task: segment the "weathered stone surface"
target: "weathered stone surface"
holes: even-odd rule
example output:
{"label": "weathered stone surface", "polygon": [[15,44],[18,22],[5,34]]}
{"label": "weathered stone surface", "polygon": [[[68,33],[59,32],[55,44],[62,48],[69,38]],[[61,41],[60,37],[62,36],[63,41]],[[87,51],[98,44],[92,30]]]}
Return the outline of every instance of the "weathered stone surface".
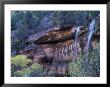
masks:
{"label": "weathered stone surface", "polygon": [[[28,57],[32,57],[33,61],[33,63],[37,63],[36,62],[42,65],[44,69],[48,72],[53,72],[57,75],[55,76],[64,76],[68,71],[68,64],[69,62],[77,60],[76,52],[75,49],[77,49],[77,51],[80,55],[80,53],[84,53],[84,49],[86,45],[86,40],[87,42],[86,38],[87,30],[85,27],[81,27],[81,32],[78,39],[77,47],[74,46],[74,38],[76,31],[76,27],[66,26],[67,27],[62,26],[64,27],[60,27],[56,29],[48,31],[39,35],[34,36],[29,38],[28,42],[33,43],[37,45],[37,47],[31,47],[27,50],[24,50],[23,54],[27,55]],[[97,31],[94,36],[97,35],[95,36],[100,36],[100,32],[99,34],[98,31]],[[95,43],[93,42],[93,47],[95,47]],[[92,40],[94,41],[96,40]]]}
{"label": "weathered stone surface", "polygon": [[38,53],[40,54],[35,54],[33,59],[33,63],[37,63],[41,64],[46,62],[46,54],[42,53]]}
{"label": "weathered stone surface", "polygon": [[46,52],[47,58],[48,60],[52,60],[53,58],[53,49],[51,48],[46,48],[45,50],[44,48],[45,54]]}

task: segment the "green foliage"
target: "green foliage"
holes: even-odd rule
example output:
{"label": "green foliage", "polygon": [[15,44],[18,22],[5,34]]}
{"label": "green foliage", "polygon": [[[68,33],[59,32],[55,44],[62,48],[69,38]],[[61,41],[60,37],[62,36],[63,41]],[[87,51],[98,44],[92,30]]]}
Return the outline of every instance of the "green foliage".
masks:
{"label": "green foliage", "polygon": [[35,63],[30,66],[31,74],[30,72],[29,76],[34,77],[42,76],[43,74],[43,69],[40,64],[36,63]]}
{"label": "green foliage", "polygon": [[29,76],[29,75],[32,71],[28,68],[25,69],[16,71],[15,71],[13,76],[16,77],[24,77]]}
{"label": "green foliage", "polygon": [[36,63],[32,64],[32,60],[30,59],[26,59],[28,58],[24,55],[18,55],[16,56],[11,58],[11,75],[14,77],[23,77],[32,76],[30,77],[34,76],[33,77],[37,76],[41,76],[43,72],[43,68],[41,67],[42,66]]}
{"label": "green foliage", "polygon": [[81,71],[82,65],[82,58],[80,57],[75,61],[71,62],[69,65],[69,71],[68,75],[70,75],[70,77],[77,76],[75,77],[80,76],[82,75],[80,71]]}
{"label": "green foliage", "polygon": [[32,60],[30,59],[26,59],[28,58],[24,55],[18,55],[16,56],[11,58],[11,68],[12,76],[14,72],[22,69],[28,67],[28,65],[32,63]]}
{"label": "green foliage", "polygon": [[69,74],[68,72],[69,75],[74,77],[74,76],[78,77],[82,77],[87,76],[96,77],[100,76],[100,53],[99,44],[97,48],[90,51],[90,53],[82,58],[83,57],[79,57],[78,60],[74,61],[69,64]]}
{"label": "green foliage", "polygon": [[24,55],[18,55],[16,56],[11,58],[11,64],[14,64],[16,66],[21,66],[19,67],[23,68],[27,67],[28,64],[32,62],[32,60],[30,59],[26,59],[28,58]]}
{"label": "green foliage", "polygon": [[36,28],[39,26],[40,22],[44,16],[48,13],[50,12],[40,11],[41,12],[37,11],[38,12],[34,11],[12,11],[11,14],[11,32],[12,30],[11,35],[11,44],[12,42],[11,46],[12,52],[16,53],[11,55],[15,55],[14,56],[19,54],[19,50],[23,49],[25,47],[25,43],[26,39],[28,39],[29,36],[36,33],[37,32],[39,28]]}
{"label": "green foliage", "polygon": [[[83,61],[83,65],[82,70],[83,68],[85,72],[84,72],[86,76],[94,76],[95,77],[100,76],[100,51],[99,44],[97,48],[92,50],[92,52],[91,52],[86,56],[88,57],[84,57]],[[85,67],[85,68],[84,69],[84,67]]]}
{"label": "green foliage", "polygon": [[17,77],[35,77],[42,76],[43,72],[43,70],[41,66],[39,64],[35,63],[36,64],[32,64],[30,67],[25,68],[22,70],[21,70],[14,72],[14,76]]}
{"label": "green foliage", "polygon": [[36,71],[40,71],[41,73],[42,69],[42,68],[40,64],[36,63],[35,63],[30,66],[31,70]]}

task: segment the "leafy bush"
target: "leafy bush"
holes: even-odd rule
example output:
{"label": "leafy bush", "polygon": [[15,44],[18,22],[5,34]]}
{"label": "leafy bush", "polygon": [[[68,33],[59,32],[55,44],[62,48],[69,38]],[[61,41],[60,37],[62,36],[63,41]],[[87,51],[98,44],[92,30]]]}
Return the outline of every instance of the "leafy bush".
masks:
{"label": "leafy bush", "polygon": [[26,59],[28,58],[24,55],[18,55],[16,56],[11,58],[11,68],[12,76],[14,72],[22,69],[28,67],[28,65],[32,63],[32,60],[30,59]]}
{"label": "leafy bush", "polygon": [[44,75],[43,74],[43,70],[41,66],[39,64],[35,63],[34,65],[33,63],[30,67],[26,68],[23,68],[25,69],[14,72],[14,76],[17,77],[36,77]]}
{"label": "leafy bush", "polygon": [[100,51],[99,47],[97,48],[93,50],[92,49],[92,53],[91,51],[87,56],[88,57],[84,57],[83,60],[82,68],[84,72],[83,72],[86,76],[90,76],[95,77],[100,76]]}
{"label": "leafy bush", "polygon": [[76,76],[81,76],[81,71],[80,73],[82,66],[82,58],[80,57],[75,61],[71,62],[69,65],[69,71],[68,75],[71,77],[75,76],[78,77]]}
{"label": "leafy bush", "polygon": [[83,58],[81,57],[78,58],[78,60],[74,61],[69,64],[69,73],[67,73],[71,76],[82,77],[87,76],[91,77],[89,76],[93,77],[97,77],[100,76],[100,52],[99,45],[96,49],[92,49],[89,54],[85,56],[84,54]]}
{"label": "leafy bush", "polygon": [[[32,60],[30,59],[26,59],[28,58],[24,55],[18,55],[16,56],[11,58],[11,75],[14,77],[27,77],[27,76],[29,77],[32,76],[30,77],[35,76],[42,76],[43,70],[41,66],[42,65],[40,65],[36,63],[32,64]],[[33,65],[30,65],[31,64]]]}
{"label": "leafy bush", "polygon": [[43,74],[43,69],[40,64],[36,63],[35,63],[30,66],[31,74],[30,72],[29,76],[34,77],[42,76]]}
{"label": "leafy bush", "polygon": [[28,68],[25,69],[21,70],[19,70],[14,72],[14,77],[24,77],[29,76],[29,75],[32,71]]}
{"label": "leafy bush", "polygon": [[32,61],[31,59],[27,59],[27,56],[23,55],[18,55],[16,56],[11,58],[11,64],[15,64],[13,65],[18,66],[22,68],[28,67],[27,66],[28,64],[33,62]]}

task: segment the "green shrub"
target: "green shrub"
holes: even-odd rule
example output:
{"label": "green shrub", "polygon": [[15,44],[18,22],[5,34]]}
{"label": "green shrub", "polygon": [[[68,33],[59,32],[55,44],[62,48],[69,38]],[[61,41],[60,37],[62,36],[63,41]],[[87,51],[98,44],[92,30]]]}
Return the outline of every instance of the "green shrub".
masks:
{"label": "green shrub", "polygon": [[16,56],[11,58],[11,67],[12,77],[14,73],[14,72],[20,70],[21,70],[28,67],[28,65],[32,63],[32,60],[27,58],[25,55],[18,55]]}
{"label": "green shrub", "polygon": [[15,71],[13,74],[14,77],[36,77],[44,75],[43,74],[43,70],[41,66],[42,65],[40,65],[36,63],[33,64],[29,67],[25,68],[21,70]]}
{"label": "green shrub", "polygon": [[[18,55],[16,56],[11,58],[11,75],[14,77],[29,77],[42,76],[43,70],[43,69],[40,64],[36,63],[33,64],[32,63],[32,61],[33,60],[29,59],[24,55]],[[32,65],[29,66],[29,64],[31,64]]]}
{"label": "green shrub", "polygon": [[36,71],[37,70],[42,71],[42,68],[40,64],[36,63],[33,64],[29,67],[34,71],[35,70]]}
{"label": "green shrub", "polygon": [[81,76],[81,71],[80,73],[82,66],[82,58],[79,57],[76,61],[71,62],[69,65],[69,73],[68,73],[70,77],[77,76],[75,77],[80,76]]}
{"label": "green shrub", "polygon": [[14,65],[22,67],[22,68],[27,67],[28,64],[33,62],[32,61],[31,59],[27,59],[27,56],[23,55],[18,55],[16,56],[11,58],[11,64],[15,64]]}
{"label": "green shrub", "polygon": [[85,56],[85,54],[83,57],[79,57],[78,60],[74,61],[69,64],[69,74],[68,72],[69,76],[73,77],[71,76],[82,77],[87,77],[85,76],[94,77],[99,77],[100,75],[100,46],[98,45],[96,49],[92,49],[89,53],[89,54]]}
{"label": "green shrub", "polygon": [[31,73],[28,75],[31,77],[36,77],[44,75],[43,74],[43,69],[40,64],[36,63],[32,64],[30,67]]}
{"label": "green shrub", "polygon": [[83,58],[82,69],[84,73],[84,75],[89,76],[95,77],[99,77],[100,75],[100,50],[98,46],[97,48],[92,50],[92,52],[91,52],[87,55],[88,56]]}
{"label": "green shrub", "polygon": [[14,77],[24,77],[29,76],[29,75],[32,71],[28,68],[27,68],[23,70],[19,70],[15,72],[14,73]]}

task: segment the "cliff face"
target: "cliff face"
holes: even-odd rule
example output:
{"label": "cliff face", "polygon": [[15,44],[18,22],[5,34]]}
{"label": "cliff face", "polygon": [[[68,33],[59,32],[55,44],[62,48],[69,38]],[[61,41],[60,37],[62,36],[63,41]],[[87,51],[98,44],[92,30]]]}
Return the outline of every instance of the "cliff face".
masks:
{"label": "cliff face", "polygon": [[[85,27],[81,27],[80,29],[81,31],[78,39],[77,46],[75,46],[75,39],[76,29],[78,28],[74,27],[70,27],[66,28],[62,27],[64,28],[59,29],[61,28],[57,29],[48,31],[45,35],[43,35],[39,38],[36,40],[31,43],[33,43],[38,46],[33,48],[22,52],[21,54],[27,55],[28,57],[33,59],[33,63],[37,63],[41,64],[44,69],[48,72],[53,72],[57,75],[55,76],[63,76],[67,73],[69,69],[68,68],[68,62],[69,64],[72,60],[73,61],[77,60],[78,56],[78,55],[83,54],[85,49],[84,49],[86,45],[86,41],[87,29]],[[95,42],[99,40],[98,39],[94,39],[92,42],[93,47],[95,47]],[[97,33],[93,36],[100,36]],[[77,51],[77,56],[76,53],[76,49]]]}

